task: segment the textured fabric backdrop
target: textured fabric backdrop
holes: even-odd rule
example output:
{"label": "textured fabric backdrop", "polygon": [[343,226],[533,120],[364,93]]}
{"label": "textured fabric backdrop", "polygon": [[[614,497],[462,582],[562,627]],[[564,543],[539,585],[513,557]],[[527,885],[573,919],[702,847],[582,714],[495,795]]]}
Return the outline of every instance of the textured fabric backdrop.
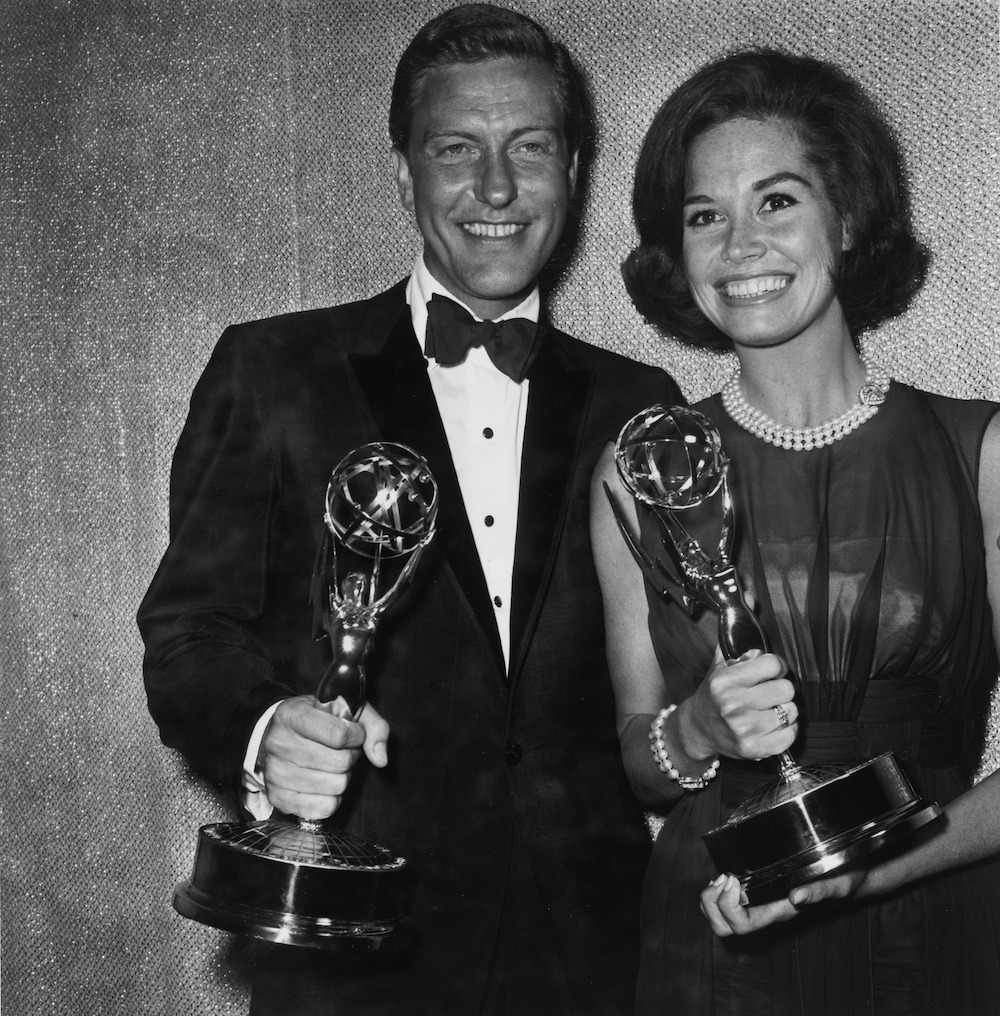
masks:
{"label": "textured fabric backdrop", "polygon": [[[180,919],[168,905],[173,884],[189,873],[197,825],[224,817],[220,800],[160,744],[145,709],[134,611],[165,545],[168,468],[191,388],[226,323],[371,295],[405,274],[418,248],[416,231],[396,200],[389,167],[385,113],[394,63],[409,36],[445,3],[293,0],[6,0],[0,19],[4,82],[0,99],[0,198],[7,237],[0,255],[0,322],[3,341],[0,462],[0,608],[2,612],[3,1000],[10,1014],[224,1014],[245,1012],[247,953],[237,939]],[[955,396],[1000,398],[996,237],[998,231],[997,0],[574,0],[523,0],[522,9],[538,17],[576,53],[591,80],[600,132],[581,244],[552,306],[563,329],[674,371],[689,397],[707,395],[729,373],[729,362],[683,350],[647,328],[627,302],[617,267],[634,239],[627,209],[632,164],[644,129],[667,92],[698,65],[735,45],[767,42],[841,61],[871,89],[900,133],[909,161],[918,232],[936,254],[930,281],[913,310],[873,339],[874,354],[903,380]]]}

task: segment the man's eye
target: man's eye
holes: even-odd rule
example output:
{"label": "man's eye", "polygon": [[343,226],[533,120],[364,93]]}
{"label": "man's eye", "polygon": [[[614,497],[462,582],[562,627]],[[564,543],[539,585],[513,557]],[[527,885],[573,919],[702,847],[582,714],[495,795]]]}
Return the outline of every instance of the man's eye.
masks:
{"label": "man's eye", "polygon": [[447,161],[459,161],[468,158],[474,154],[473,150],[470,145],[464,142],[456,142],[444,145],[437,149],[436,154],[437,158]]}

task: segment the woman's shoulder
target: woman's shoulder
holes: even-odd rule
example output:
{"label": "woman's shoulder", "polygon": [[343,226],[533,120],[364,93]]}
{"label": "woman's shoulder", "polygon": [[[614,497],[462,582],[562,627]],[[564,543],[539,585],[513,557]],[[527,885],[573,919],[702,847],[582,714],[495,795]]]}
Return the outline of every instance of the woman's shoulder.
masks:
{"label": "woman's shoulder", "polygon": [[1000,402],[977,398],[959,398],[944,395],[910,386],[894,380],[893,385],[902,392],[926,402],[940,415],[956,420],[984,418],[988,420],[993,415],[1000,410]]}
{"label": "woman's shoulder", "polygon": [[921,405],[932,411],[945,427],[958,436],[974,440],[977,445],[991,420],[1000,410],[1000,403],[983,399],[965,399],[946,396],[895,382],[893,386],[898,388],[901,398],[915,405]]}
{"label": "woman's shoulder", "polygon": [[956,452],[964,461],[973,479],[978,475],[980,459],[985,440],[991,447],[995,445],[1000,435],[1000,403],[983,399],[960,399],[918,389],[903,384],[895,383],[902,400],[931,413],[947,435]]}

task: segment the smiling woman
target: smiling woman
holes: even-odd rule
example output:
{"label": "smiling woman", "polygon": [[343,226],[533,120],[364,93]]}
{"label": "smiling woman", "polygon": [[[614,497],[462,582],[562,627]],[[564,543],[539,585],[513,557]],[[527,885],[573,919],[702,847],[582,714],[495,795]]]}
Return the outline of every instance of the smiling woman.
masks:
{"label": "smiling woman", "polygon": [[[764,125],[797,141],[774,149],[787,164],[777,171],[788,184],[789,159],[806,170],[797,174],[814,189],[821,183],[818,201],[828,200],[844,234],[844,252],[831,265],[842,310],[853,336],[903,312],[923,284],[929,255],[912,234],[902,157],[878,110],[857,83],[833,65],[770,51],[738,54],[713,63],[682,84],[661,107],[647,133],[636,169],[633,207],[640,243],[622,266],[629,293],[640,312],[666,332],[692,345],[731,349],[731,338],[705,317],[694,301],[683,263],[683,250],[689,230],[686,202],[699,196],[691,187],[690,161],[719,127],[738,132],[739,126],[761,138]],[[777,182],[761,164],[763,176],[753,181],[769,192]],[[778,197],[770,209],[790,203]]]}
{"label": "smiling woman", "polygon": [[[618,532],[601,483],[618,486],[610,447],[596,475],[592,501],[594,555],[601,578],[622,751],[633,789],[646,806],[665,813],[644,887],[639,1013],[795,1016],[916,1013],[986,1015],[1000,994],[1000,773],[969,788],[982,703],[996,676],[1000,610],[1000,406],[986,402],[958,402],[901,385],[868,365],[858,352],[860,333],[903,310],[922,283],[928,254],[911,233],[901,165],[890,132],[860,87],[837,68],[810,58],[754,50],[703,67],[664,103],[646,137],[637,166],[633,205],[641,243],[623,267],[635,305],[663,329],[692,344],[733,349],[740,367],[720,394],[695,404],[715,425],[728,458],[737,532],[734,565],[754,599],[772,652],[721,661],[715,616],[688,615],[679,601],[648,591]],[[716,871],[701,839],[772,778],[773,768],[756,762],[786,750],[804,765],[895,752],[921,796],[944,805],[948,817],[858,868],[792,889],[787,899],[748,908],[736,878]],[[663,553],[656,521],[640,503],[627,507],[649,558]]]}
{"label": "smiling woman", "polygon": [[739,119],[727,122],[702,133],[690,147],[687,165],[688,195],[684,201],[683,264],[696,307],[735,344],[770,345],[800,335],[803,341],[830,343],[849,336],[846,320],[835,294],[834,273],[847,243],[845,233],[817,170],[810,165],[793,130],[781,122]]}

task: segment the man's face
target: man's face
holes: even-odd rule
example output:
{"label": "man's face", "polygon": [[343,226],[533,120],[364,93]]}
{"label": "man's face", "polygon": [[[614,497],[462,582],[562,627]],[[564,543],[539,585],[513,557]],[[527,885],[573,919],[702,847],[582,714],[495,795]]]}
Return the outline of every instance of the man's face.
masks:
{"label": "man's face", "polygon": [[424,241],[424,259],[432,275],[449,291],[485,319],[494,319],[515,306],[526,296],[561,236],[576,178],[577,155],[568,151],[551,68],[539,62],[504,59],[468,64],[454,64],[429,72],[420,86],[410,131],[409,154],[393,150],[395,176],[403,205],[414,214]]}

